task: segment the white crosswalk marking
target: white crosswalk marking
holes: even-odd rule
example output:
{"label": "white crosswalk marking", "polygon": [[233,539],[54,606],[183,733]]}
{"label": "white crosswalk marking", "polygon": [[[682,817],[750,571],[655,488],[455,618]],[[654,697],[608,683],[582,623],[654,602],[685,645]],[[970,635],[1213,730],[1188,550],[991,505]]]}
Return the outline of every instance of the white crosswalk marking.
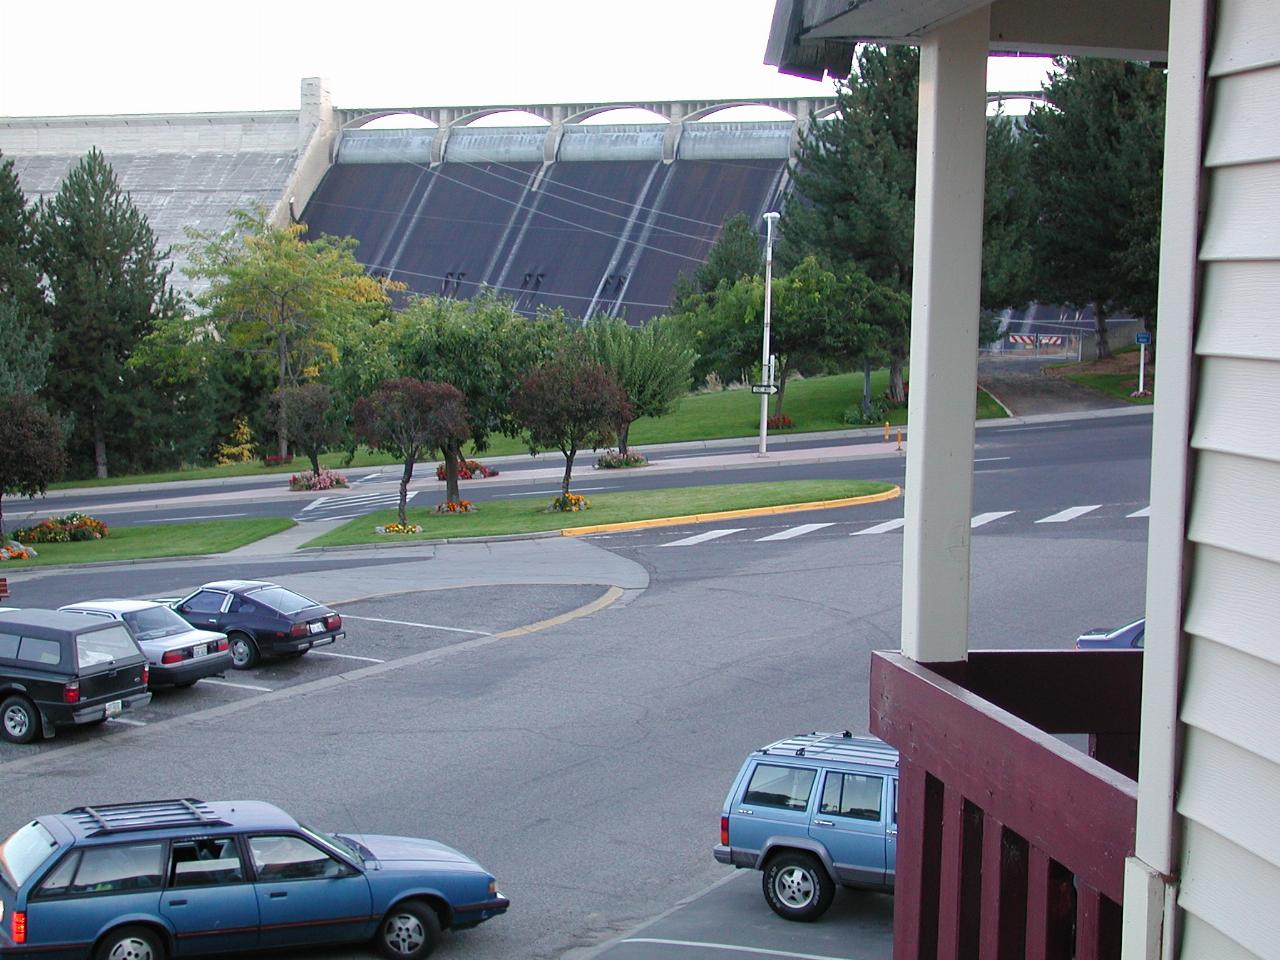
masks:
{"label": "white crosswalk marking", "polygon": [[1012,514],[1017,511],[995,511],[976,515],[971,520],[971,529],[979,527]]}
{"label": "white crosswalk marking", "polygon": [[1068,508],[1054,514],[1035,521],[1037,523],[1061,523],[1070,521],[1090,512],[1099,509],[1100,505],[1088,505]]}
{"label": "white crosswalk marking", "polygon": [[1149,506],[1129,514],[1128,513],[1127,518],[1146,518],[1150,516],[1150,508]]}
{"label": "white crosswalk marking", "polygon": [[[351,519],[364,515],[376,509],[399,505],[399,490],[360,494],[322,497],[304,507],[294,519],[301,522],[326,520]],[[412,501],[420,491],[411,490],[407,492],[406,502]]]}
{"label": "white crosswalk marking", "polygon": [[877,524],[871,527],[851,533],[852,536],[876,534],[893,531],[902,528],[905,523],[905,518],[897,518]]}
{"label": "white crosswalk marking", "polygon": [[757,542],[777,541],[790,539],[834,525],[830,523],[811,523],[796,526],[757,539]]}
{"label": "white crosswalk marking", "polygon": [[701,543],[733,534],[741,531],[744,528],[730,528],[710,531],[660,545],[665,547],[686,546]]}

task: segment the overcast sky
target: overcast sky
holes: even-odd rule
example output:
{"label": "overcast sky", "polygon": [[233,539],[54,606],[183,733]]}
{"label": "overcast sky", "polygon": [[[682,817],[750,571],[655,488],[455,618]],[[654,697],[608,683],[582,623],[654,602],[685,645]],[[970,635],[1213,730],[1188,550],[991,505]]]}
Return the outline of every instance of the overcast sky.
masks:
{"label": "overcast sky", "polygon": [[[288,0],[222,0],[212,4],[183,0],[0,0],[0,116],[13,116],[297,109],[301,77],[324,76],[337,106],[435,105],[812,95],[828,93],[829,86],[784,76],[761,62],[775,0],[469,0],[366,0],[362,3]],[[994,60],[990,86],[996,89],[1036,88],[1043,73],[1042,61]]]}

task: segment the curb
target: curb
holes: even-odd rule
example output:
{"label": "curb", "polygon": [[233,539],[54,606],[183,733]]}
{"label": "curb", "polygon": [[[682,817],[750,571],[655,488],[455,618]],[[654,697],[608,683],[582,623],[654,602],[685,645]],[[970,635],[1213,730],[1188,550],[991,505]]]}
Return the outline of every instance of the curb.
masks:
{"label": "curb", "polygon": [[899,498],[902,494],[901,488],[895,485],[892,489],[878,494],[824,501],[814,501],[709,513],[567,528],[558,531],[564,536],[581,536],[605,532],[620,531],[694,523],[700,523],[747,517],[764,516],[869,504]]}

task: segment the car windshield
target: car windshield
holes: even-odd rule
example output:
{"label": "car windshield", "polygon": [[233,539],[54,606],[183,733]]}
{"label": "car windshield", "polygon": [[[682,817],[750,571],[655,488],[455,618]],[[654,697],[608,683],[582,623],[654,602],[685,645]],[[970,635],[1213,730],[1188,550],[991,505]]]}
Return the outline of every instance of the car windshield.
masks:
{"label": "car windshield", "polygon": [[113,624],[110,628],[83,634],[77,637],[78,667],[84,668],[137,656],[141,654],[128,630],[123,624]]}
{"label": "car windshield", "polygon": [[124,622],[131,628],[136,639],[140,641],[154,640],[178,635],[191,631],[191,626],[171,609],[164,606],[156,606],[122,614]]}
{"label": "car windshield", "polygon": [[318,605],[313,601],[280,586],[268,586],[254,591],[250,594],[255,601],[285,614],[290,614]]}
{"label": "car windshield", "polygon": [[16,891],[48,857],[57,844],[52,835],[37,821],[33,821],[12,834],[0,847],[0,874],[11,888]]}
{"label": "car windshield", "polygon": [[300,823],[300,827],[305,833],[318,840],[323,844],[335,849],[355,863],[363,862],[364,858],[351,842],[334,834],[324,832]]}

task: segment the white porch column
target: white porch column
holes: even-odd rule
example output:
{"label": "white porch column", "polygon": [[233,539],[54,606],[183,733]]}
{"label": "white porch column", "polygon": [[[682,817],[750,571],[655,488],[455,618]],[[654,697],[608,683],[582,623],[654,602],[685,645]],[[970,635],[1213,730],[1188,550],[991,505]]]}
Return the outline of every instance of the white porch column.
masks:
{"label": "white porch column", "polygon": [[986,68],[991,20],[988,6],[926,34],[921,45],[909,407],[903,570],[902,651],[916,661],[950,661],[966,659],[970,564],[970,533],[985,156]]}

